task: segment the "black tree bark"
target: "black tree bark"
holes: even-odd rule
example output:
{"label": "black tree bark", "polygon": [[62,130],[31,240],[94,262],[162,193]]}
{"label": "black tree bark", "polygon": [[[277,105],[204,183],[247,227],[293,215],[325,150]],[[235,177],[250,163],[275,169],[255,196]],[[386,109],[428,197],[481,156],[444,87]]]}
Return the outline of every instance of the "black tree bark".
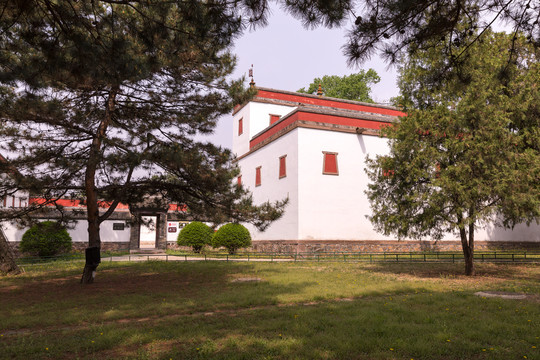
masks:
{"label": "black tree bark", "polygon": [[15,261],[15,257],[13,253],[12,249],[2,229],[0,227],[0,273],[15,274],[19,274],[21,271]]}

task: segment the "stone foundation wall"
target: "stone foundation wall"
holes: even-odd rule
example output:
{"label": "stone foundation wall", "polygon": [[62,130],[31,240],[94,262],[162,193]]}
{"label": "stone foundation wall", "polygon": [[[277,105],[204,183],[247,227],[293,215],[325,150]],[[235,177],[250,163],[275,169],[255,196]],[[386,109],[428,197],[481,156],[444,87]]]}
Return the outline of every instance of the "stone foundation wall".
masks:
{"label": "stone foundation wall", "polygon": [[[289,253],[292,252],[403,252],[434,251],[462,251],[461,242],[457,241],[441,241],[437,242],[433,241],[348,241],[334,240],[318,241],[314,240],[308,241],[284,241],[277,240],[273,241],[254,241],[250,251],[261,252]],[[480,241],[475,243],[475,251],[487,250],[491,251],[496,250],[540,250],[540,243],[536,242],[490,242]]]}
{"label": "stone foundation wall", "polygon": [[[427,241],[313,241],[285,241],[276,240],[274,241],[253,241],[253,246],[245,250],[252,252],[290,253],[301,252],[398,252],[439,251],[462,251],[460,241],[443,241],[439,242]],[[536,242],[475,242],[475,251],[514,250],[533,250],[540,251],[540,243]],[[106,251],[130,251],[130,242],[101,242],[101,250]],[[167,249],[188,251],[192,248],[180,246],[175,242],[168,241],[167,244]],[[82,242],[73,242],[73,251],[84,251],[89,244]],[[16,257],[22,256],[19,250],[19,242],[10,242]]]}
{"label": "stone foundation wall", "polygon": [[190,251],[192,250],[191,247],[185,246],[179,246],[176,241],[168,241],[167,244],[167,249],[173,250],[186,251]]}
{"label": "stone foundation wall", "polygon": [[[104,251],[129,251],[130,249],[130,243],[128,242],[101,242],[101,250]],[[73,246],[73,250],[78,251],[83,251],[88,247],[88,243],[79,242],[75,243],[74,241]]]}

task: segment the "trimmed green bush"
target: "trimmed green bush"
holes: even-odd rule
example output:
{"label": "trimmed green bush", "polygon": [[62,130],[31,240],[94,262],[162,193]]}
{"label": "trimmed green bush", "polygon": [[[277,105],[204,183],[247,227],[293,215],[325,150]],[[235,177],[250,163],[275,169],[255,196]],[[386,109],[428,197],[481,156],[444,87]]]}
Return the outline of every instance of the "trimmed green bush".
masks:
{"label": "trimmed green bush", "polygon": [[223,226],[214,234],[213,241],[213,247],[224,247],[228,250],[229,254],[233,254],[240,248],[249,247],[252,243],[251,236],[247,228],[240,224],[235,223],[231,223]]}
{"label": "trimmed green bush", "polygon": [[213,232],[212,228],[201,222],[195,221],[186,225],[180,232],[178,236],[177,241],[178,245],[183,246],[188,246],[192,247],[193,251],[198,253],[206,245],[211,243]]}
{"label": "trimmed green bush", "polygon": [[53,221],[44,221],[34,225],[24,233],[19,247],[21,252],[42,257],[52,256],[71,251],[72,247],[72,239],[64,226],[57,222]]}

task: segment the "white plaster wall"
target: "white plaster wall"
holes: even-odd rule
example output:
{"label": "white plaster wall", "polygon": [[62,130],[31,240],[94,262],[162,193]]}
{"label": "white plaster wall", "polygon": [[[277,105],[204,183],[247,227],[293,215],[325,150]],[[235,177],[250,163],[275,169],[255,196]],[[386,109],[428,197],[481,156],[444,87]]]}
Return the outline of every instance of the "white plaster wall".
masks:
{"label": "white plaster wall", "polygon": [[[102,242],[129,242],[130,234],[130,229],[124,220],[105,220],[100,227],[100,236]],[[73,242],[88,242],[88,234],[87,230],[88,226],[86,220],[79,220],[74,225],[67,229],[71,237]],[[1,225],[9,241],[21,241],[23,235],[28,228],[19,229],[15,224],[5,222]],[[113,223],[125,223],[124,230],[113,230]],[[49,219],[43,219],[39,221],[45,221]]]}
{"label": "white plaster wall", "polygon": [[[238,164],[241,170],[242,184],[252,192],[255,205],[269,201],[274,201],[289,198],[289,202],[282,218],[272,223],[266,231],[260,232],[253,225],[245,224],[250,231],[253,240],[294,240],[298,239],[298,165],[298,131],[295,129],[271,143],[240,160]],[[286,154],[286,177],[279,179],[279,158]],[[255,186],[255,169],[261,165],[261,186]]]}
{"label": "white plaster wall", "polygon": [[283,116],[294,110],[296,107],[280,105],[272,104],[252,102],[250,109],[250,121],[249,136],[251,140],[254,136],[269,126],[270,126],[270,114]]}
{"label": "white plaster wall", "polygon": [[21,241],[22,237],[24,233],[28,228],[20,229],[14,224],[8,222],[4,222],[0,224],[3,230],[8,241],[12,242],[17,241]]}
{"label": "white plaster wall", "polygon": [[[366,154],[373,158],[378,154],[385,154],[389,151],[386,139],[373,136],[300,128],[299,133],[299,240],[395,240],[395,237],[386,237],[374,230],[372,225],[366,217],[371,211],[365,191],[369,180],[364,170]],[[540,225],[534,223],[529,226],[522,224],[517,225],[513,230],[497,227],[492,223],[485,225],[479,225],[475,233],[475,239],[479,241],[540,242]],[[337,152],[339,175],[322,175],[323,151]],[[447,233],[442,240],[460,240],[457,234]]]}
{"label": "white plaster wall", "polygon": [[[107,220],[100,224],[100,237],[102,242],[129,242],[130,238],[130,229],[124,220]],[[79,232],[78,238],[84,240],[78,240],[86,242],[88,241],[87,229],[87,225],[86,221],[82,221],[77,224],[82,224],[82,232]],[[125,223],[124,230],[113,230],[113,223]],[[72,238],[75,239],[75,238],[72,234]]]}
{"label": "white plaster wall", "polygon": [[[241,156],[249,151],[249,142],[253,137],[255,135],[265,129],[270,125],[270,114],[283,116],[295,109],[295,107],[262,103],[253,102],[249,103],[233,117],[233,153],[237,156]],[[238,122],[241,117],[243,120],[243,134],[238,136]]]}
{"label": "white plaster wall", "polygon": [[[250,110],[252,103],[248,103],[237,113],[233,117],[233,129],[232,152],[237,156],[241,156],[249,151],[249,142],[250,138],[249,134]],[[238,135],[239,125],[239,119],[243,119],[243,133],[240,135]]]}
{"label": "white plaster wall", "polygon": [[[367,188],[368,178],[364,171],[365,156],[369,153],[372,158],[377,154],[388,153],[388,148],[386,140],[375,136],[361,135],[331,131],[299,128],[299,219],[299,240],[387,240],[391,239],[376,232],[370,222],[366,217],[370,212],[370,207],[364,192]],[[339,175],[323,175],[323,151],[338,153],[337,158]]]}
{"label": "white plaster wall", "polygon": [[[28,206],[29,196],[28,192],[22,191],[18,191],[11,195],[6,196],[6,204],[5,208],[17,208],[24,207]],[[4,208],[4,198],[0,198],[0,208]]]}
{"label": "white plaster wall", "polygon": [[536,242],[540,243],[540,225],[533,222],[530,226],[524,224],[518,224],[512,229],[507,229],[496,226],[492,223],[485,225],[480,225],[475,234],[475,239],[479,241],[494,241],[517,242]]}

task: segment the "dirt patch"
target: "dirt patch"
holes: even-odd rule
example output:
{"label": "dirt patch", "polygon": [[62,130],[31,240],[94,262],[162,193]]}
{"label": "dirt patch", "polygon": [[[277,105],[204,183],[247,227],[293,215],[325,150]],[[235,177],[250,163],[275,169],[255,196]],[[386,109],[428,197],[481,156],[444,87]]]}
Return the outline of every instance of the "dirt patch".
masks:
{"label": "dirt patch", "polygon": [[231,281],[231,282],[235,283],[238,282],[242,283],[249,282],[258,282],[265,281],[261,278],[257,277],[239,277],[241,278],[236,278]]}
{"label": "dirt patch", "polygon": [[506,299],[520,300],[527,299],[531,299],[535,298],[535,295],[531,295],[523,293],[504,292],[500,291],[482,291],[474,293],[476,296],[487,297],[491,297],[489,298],[496,297]]}
{"label": "dirt patch", "polygon": [[387,275],[397,279],[458,281],[465,283],[499,282],[506,281],[510,278],[513,279],[529,281],[537,281],[540,267],[536,264],[528,264],[524,265],[512,264],[503,264],[481,263],[476,262],[476,276],[466,276],[464,273],[464,267],[462,263],[455,264],[449,263],[439,263],[435,264],[425,263],[418,264],[414,263],[386,263],[370,264],[365,267],[370,271]]}

